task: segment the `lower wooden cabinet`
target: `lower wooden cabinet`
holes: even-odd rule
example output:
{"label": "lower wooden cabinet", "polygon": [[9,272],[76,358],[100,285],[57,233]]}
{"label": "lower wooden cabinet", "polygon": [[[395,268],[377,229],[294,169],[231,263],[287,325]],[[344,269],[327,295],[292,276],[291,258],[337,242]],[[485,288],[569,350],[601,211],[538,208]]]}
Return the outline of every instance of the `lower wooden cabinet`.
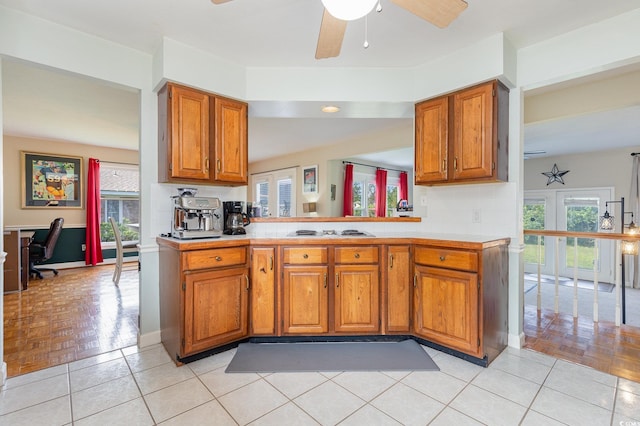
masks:
{"label": "lower wooden cabinet", "polygon": [[271,245],[234,240],[223,242],[176,242],[172,239],[159,238],[160,252],[160,319],[162,343],[178,364],[187,357],[254,336],[288,336],[411,335],[455,352],[459,356],[472,357],[487,365],[505,348],[507,335],[508,273],[507,238],[486,242],[455,242],[419,239],[408,244],[372,244],[370,240],[361,242]]}
{"label": "lower wooden cabinet", "polygon": [[283,334],[309,334],[326,333],[328,329],[328,267],[324,265],[284,265],[283,270],[283,299],[282,328]]}
{"label": "lower wooden cabinet", "polygon": [[386,314],[385,331],[390,332],[409,333],[411,325],[411,256],[410,245],[386,246],[386,260],[385,290],[383,293],[385,296],[385,310]]}
{"label": "lower wooden cabinet", "polygon": [[275,247],[251,247],[251,279],[250,302],[250,331],[252,335],[276,335],[275,323],[276,319],[276,251]]}
{"label": "lower wooden cabinet", "polygon": [[379,269],[377,265],[335,265],[334,299],[334,328],[335,332],[365,333],[378,332],[380,328],[379,285],[378,275]]}
{"label": "lower wooden cabinet", "polygon": [[476,273],[457,271],[416,265],[415,270],[415,280],[414,297],[415,303],[414,330],[417,335],[438,344],[476,356],[480,356],[480,344],[478,336],[478,279]]}
{"label": "lower wooden cabinet", "polygon": [[184,326],[184,355],[190,355],[226,343],[240,339],[248,335],[248,314],[249,272],[248,268],[236,268],[219,271],[213,271],[199,272],[187,275],[185,279],[184,308],[185,321]]}

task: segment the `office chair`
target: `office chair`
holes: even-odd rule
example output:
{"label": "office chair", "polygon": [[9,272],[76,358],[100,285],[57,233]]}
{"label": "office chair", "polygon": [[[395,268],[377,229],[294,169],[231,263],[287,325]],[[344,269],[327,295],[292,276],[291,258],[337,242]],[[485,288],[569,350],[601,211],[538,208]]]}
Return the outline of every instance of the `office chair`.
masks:
{"label": "office chair", "polygon": [[116,221],[111,217],[108,218],[113,229],[116,245],[116,268],[115,268],[112,280],[117,287],[123,267],[124,253],[138,252],[137,243],[131,243],[123,244],[121,237],[120,230]]}
{"label": "office chair", "polygon": [[52,268],[48,268],[42,267],[36,268],[36,265],[39,265],[51,258],[53,255],[55,247],[63,226],[64,220],[63,218],[56,218],[51,223],[49,231],[44,241],[32,241],[29,245],[29,272],[32,277],[43,278],[42,271],[52,271],[54,275],[58,275],[58,271]]}

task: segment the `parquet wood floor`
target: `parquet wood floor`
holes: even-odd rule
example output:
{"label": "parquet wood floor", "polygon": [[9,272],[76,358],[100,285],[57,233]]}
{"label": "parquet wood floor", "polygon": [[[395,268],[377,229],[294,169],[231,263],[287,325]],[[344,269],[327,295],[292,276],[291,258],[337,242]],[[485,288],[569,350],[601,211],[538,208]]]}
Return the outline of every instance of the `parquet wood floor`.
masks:
{"label": "parquet wood floor", "polygon": [[4,295],[4,359],[7,363],[9,377],[15,376],[137,344],[139,301],[138,271],[126,265],[117,287],[112,283],[114,265],[60,270],[57,277],[48,272],[42,280],[30,280],[27,291]]}
{"label": "parquet wood floor", "polygon": [[545,310],[537,311],[536,306],[526,305],[524,319],[525,347],[540,352],[559,358],[585,365],[604,372],[635,381],[640,382],[640,328],[624,325],[617,327],[613,323],[601,321],[595,324],[591,318],[580,318],[574,319],[572,315],[562,314],[556,314],[551,310]]}

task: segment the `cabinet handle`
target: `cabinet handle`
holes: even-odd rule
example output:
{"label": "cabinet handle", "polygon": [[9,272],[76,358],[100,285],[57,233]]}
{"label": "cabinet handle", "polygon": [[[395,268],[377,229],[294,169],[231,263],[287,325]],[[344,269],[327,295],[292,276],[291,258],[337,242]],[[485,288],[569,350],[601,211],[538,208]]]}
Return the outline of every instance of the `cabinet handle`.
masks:
{"label": "cabinet handle", "polygon": [[221,169],[221,162],[219,158],[216,162],[217,162],[217,167],[218,173]]}
{"label": "cabinet handle", "polygon": [[413,284],[414,288],[417,288],[417,275],[414,275],[413,280]]}
{"label": "cabinet handle", "polygon": [[439,257],[440,261],[445,261],[446,259],[444,255],[442,255]]}
{"label": "cabinet handle", "polygon": [[220,261],[223,259],[219,256],[215,256],[214,258],[216,261]]}
{"label": "cabinet handle", "polygon": [[457,170],[457,157],[455,157],[454,160],[454,170]]}
{"label": "cabinet handle", "polygon": [[390,263],[390,269],[394,268],[393,267],[393,260],[394,258],[393,254],[391,254],[389,255]]}
{"label": "cabinet handle", "polygon": [[273,270],[274,264],[274,260],[273,256],[270,256],[270,270]]}
{"label": "cabinet handle", "polygon": [[324,288],[327,288],[327,275],[325,272],[324,277]]}
{"label": "cabinet handle", "polygon": [[205,158],[205,168],[208,172],[210,164],[209,162],[209,158],[207,158],[209,157]]}
{"label": "cabinet handle", "polygon": [[248,275],[245,275],[246,283],[246,290],[248,291],[250,288],[250,284]]}
{"label": "cabinet handle", "polygon": [[336,273],[336,278],[335,276],[336,282],[336,288],[339,288],[339,275],[340,274]]}
{"label": "cabinet handle", "polygon": [[308,254],[304,253],[306,254],[303,254],[303,258],[306,259],[308,259],[309,255],[308,257]]}
{"label": "cabinet handle", "polygon": [[445,171],[446,169],[446,159],[443,159],[442,166],[442,170]]}
{"label": "cabinet handle", "polygon": [[358,259],[360,258],[360,254],[359,253],[355,253],[354,256],[357,260]]}

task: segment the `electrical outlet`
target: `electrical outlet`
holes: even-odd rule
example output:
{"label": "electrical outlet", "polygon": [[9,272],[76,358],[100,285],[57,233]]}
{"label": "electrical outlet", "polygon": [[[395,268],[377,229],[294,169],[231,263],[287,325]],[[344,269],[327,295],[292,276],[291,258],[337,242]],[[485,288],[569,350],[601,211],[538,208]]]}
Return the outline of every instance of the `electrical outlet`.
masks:
{"label": "electrical outlet", "polygon": [[422,195],[421,197],[420,195],[420,205],[423,206],[427,206],[427,197],[426,195]]}
{"label": "electrical outlet", "polygon": [[81,249],[84,253],[86,250],[86,244],[82,244],[81,247]]}
{"label": "electrical outlet", "polygon": [[473,209],[472,212],[472,223],[480,223],[481,221],[481,213],[480,209]]}

